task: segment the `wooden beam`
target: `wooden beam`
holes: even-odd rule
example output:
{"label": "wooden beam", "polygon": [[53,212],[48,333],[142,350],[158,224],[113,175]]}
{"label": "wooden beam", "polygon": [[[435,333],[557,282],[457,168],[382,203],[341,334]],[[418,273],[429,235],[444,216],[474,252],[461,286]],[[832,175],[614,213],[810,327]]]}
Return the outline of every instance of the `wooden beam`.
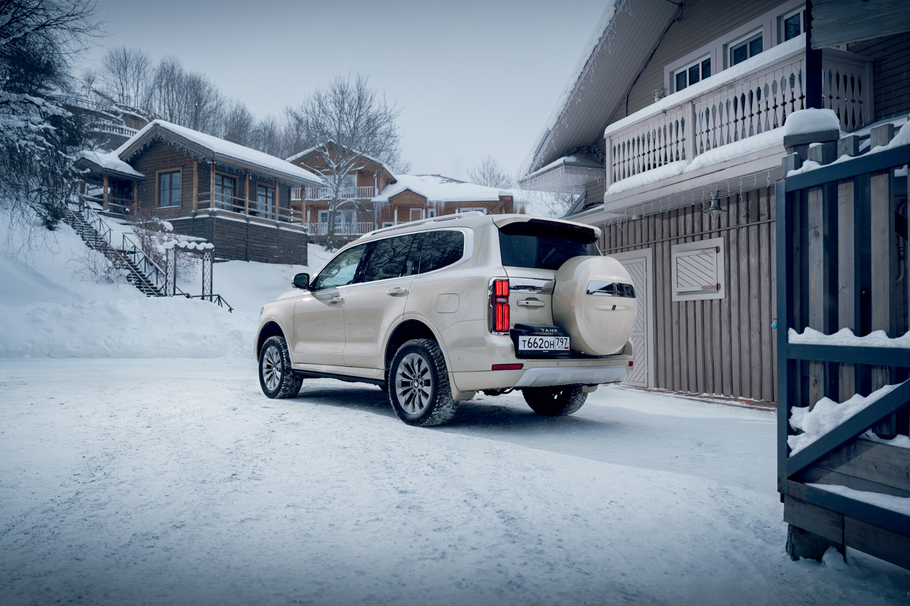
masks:
{"label": "wooden beam", "polygon": [[103,210],[107,211],[109,207],[109,177],[107,173],[103,173]]}
{"label": "wooden beam", "polygon": [[837,512],[814,505],[787,495],[784,504],[784,521],[804,530],[811,532],[836,543],[843,544],[843,515]]}
{"label": "wooden beam", "polygon": [[210,162],[210,189],[209,191],[210,209],[215,209],[215,199],[214,195],[215,189],[215,162]]}
{"label": "wooden beam", "polygon": [[834,429],[803,449],[789,457],[787,464],[787,477],[791,478],[795,475],[842,445],[863,433],[907,404],[910,399],[910,381],[906,381],[887,394],[850,418]]}
{"label": "wooden beam", "polygon": [[198,161],[194,161],[193,168],[193,188],[192,205],[192,209],[195,213],[198,209],[198,189],[199,185],[198,180]]}
{"label": "wooden beam", "polygon": [[248,170],[244,174],[244,187],[245,191],[244,198],[244,214],[249,217],[250,214],[250,188],[251,190],[250,174]]}
{"label": "wooden beam", "polygon": [[905,3],[892,0],[812,0],[811,10],[813,23],[812,48],[819,49],[830,46],[886,36],[910,31],[910,14]]}
{"label": "wooden beam", "polygon": [[274,216],[276,221],[280,220],[279,219],[279,203],[280,197],[279,182],[278,178],[275,179],[274,202],[275,213]]}
{"label": "wooden beam", "polygon": [[884,365],[910,369],[910,350],[904,348],[828,345],[806,344],[788,344],[786,346],[786,357],[792,360],[809,360],[821,362],[835,362],[849,364]]}
{"label": "wooden beam", "polygon": [[787,486],[787,495],[811,504],[839,512],[856,520],[876,525],[910,538],[910,516],[840,495],[815,487],[790,481]]}

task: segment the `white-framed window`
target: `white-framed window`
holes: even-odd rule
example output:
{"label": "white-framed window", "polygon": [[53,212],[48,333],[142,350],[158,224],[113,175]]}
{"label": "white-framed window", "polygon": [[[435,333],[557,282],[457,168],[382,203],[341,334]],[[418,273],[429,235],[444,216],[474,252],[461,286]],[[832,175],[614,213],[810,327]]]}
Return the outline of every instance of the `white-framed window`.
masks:
{"label": "white-framed window", "polygon": [[731,67],[763,52],[763,31],[760,30],[747,36],[728,45],[728,66]]}
{"label": "white-framed window", "polygon": [[673,77],[673,92],[678,92],[710,76],[711,74],[711,60],[710,56],[706,56],[676,71]]}
{"label": "white-framed window", "polygon": [[800,35],[805,32],[805,9],[800,9],[787,14],[781,17],[781,25],[780,40],[787,41]]}
{"label": "white-framed window", "polygon": [[671,273],[672,301],[719,299],[725,298],[724,269],[724,238],[720,237],[671,246]]}
{"label": "white-framed window", "polygon": [[456,211],[458,214],[476,211],[486,214],[487,209],[483,207],[462,207]]}
{"label": "white-framed window", "polygon": [[427,218],[434,218],[437,216],[437,212],[435,208],[429,208],[431,209],[427,209]]}
{"label": "white-framed window", "polygon": [[391,227],[394,226],[394,222],[383,222],[382,225],[383,228]]}

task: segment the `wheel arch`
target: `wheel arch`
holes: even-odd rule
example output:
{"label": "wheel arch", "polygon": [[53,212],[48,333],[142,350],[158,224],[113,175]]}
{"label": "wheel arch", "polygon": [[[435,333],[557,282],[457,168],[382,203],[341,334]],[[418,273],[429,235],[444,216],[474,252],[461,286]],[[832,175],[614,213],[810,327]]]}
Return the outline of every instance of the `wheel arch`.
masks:
{"label": "wheel arch", "polygon": [[255,358],[258,359],[260,352],[265,341],[272,336],[280,336],[286,338],[284,332],[280,326],[276,321],[272,320],[265,323],[261,328],[257,337],[255,352]]}
{"label": "wheel arch", "polygon": [[439,343],[445,359],[446,353],[441,346],[441,340],[438,336],[427,323],[417,319],[412,318],[403,321],[395,327],[388,338],[384,352],[383,361],[383,366],[387,375],[390,365],[395,354],[402,344],[410,340],[424,338],[431,339]]}

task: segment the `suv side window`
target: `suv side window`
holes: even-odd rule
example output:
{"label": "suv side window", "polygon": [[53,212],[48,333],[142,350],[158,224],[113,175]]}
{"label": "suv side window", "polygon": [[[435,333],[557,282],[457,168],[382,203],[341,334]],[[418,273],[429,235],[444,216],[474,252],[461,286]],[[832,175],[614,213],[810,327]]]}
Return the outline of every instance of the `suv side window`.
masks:
{"label": "suv side window", "polygon": [[428,232],[421,234],[423,241],[418,272],[422,274],[451,265],[463,257],[465,241],[464,234],[459,231],[440,230]]}
{"label": "suv side window", "polygon": [[372,243],[368,261],[362,276],[357,282],[368,282],[410,275],[416,273],[413,262],[409,262],[409,252],[415,240],[415,235],[404,235],[385,239]]}
{"label": "suv side window", "polygon": [[363,244],[352,248],[345,251],[330,261],[313,282],[313,290],[319,290],[332,287],[344,286],[353,283],[359,266],[364,256],[367,245]]}

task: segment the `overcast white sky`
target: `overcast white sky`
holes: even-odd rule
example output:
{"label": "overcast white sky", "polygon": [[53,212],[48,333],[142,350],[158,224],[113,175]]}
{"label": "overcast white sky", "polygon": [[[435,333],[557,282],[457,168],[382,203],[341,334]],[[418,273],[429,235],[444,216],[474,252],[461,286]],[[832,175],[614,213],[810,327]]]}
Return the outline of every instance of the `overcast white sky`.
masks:
{"label": "overcast white sky", "polygon": [[401,105],[400,127],[405,158],[412,162],[412,173],[438,173],[464,179],[466,169],[488,153],[515,173],[535,145],[608,0],[300,0],[292,1],[270,0],[96,0],[108,34],[86,53],[84,64],[99,62],[106,49],[120,45],[144,49],[156,62],[166,54],[178,57],[186,69],[205,73],[228,96],[242,100],[257,117],[279,113],[285,105],[296,105],[314,89],[325,85],[333,75],[361,71],[369,74],[373,85]]}

